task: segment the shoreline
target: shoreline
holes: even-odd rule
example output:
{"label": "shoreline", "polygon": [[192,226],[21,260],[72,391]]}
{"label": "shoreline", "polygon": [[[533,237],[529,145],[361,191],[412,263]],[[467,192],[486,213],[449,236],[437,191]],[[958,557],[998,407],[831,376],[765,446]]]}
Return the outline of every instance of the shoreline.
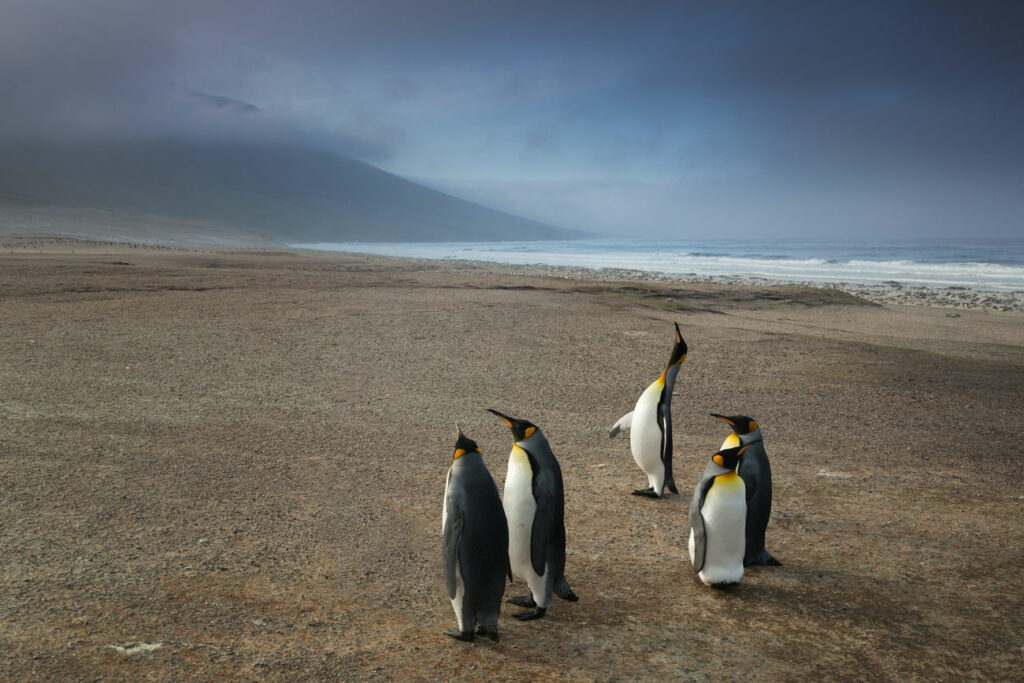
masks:
{"label": "shoreline", "polygon": [[237,246],[180,243],[173,240],[158,244],[93,239],[64,235],[25,235],[12,234],[0,236],[0,249],[11,255],[57,253],[74,253],[76,248],[93,249],[148,249],[194,253],[239,252],[287,252],[322,256],[332,254],[444,266],[468,267],[478,272],[529,277],[551,277],[582,281],[606,282],[615,281],[674,285],[695,283],[758,287],[808,288],[840,291],[876,304],[904,304],[954,309],[949,315],[956,317],[956,310],[1009,311],[1024,311],[1024,291],[996,291],[957,286],[941,288],[907,285],[898,282],[876,285],[842,282],[806,281],[726,275],[681,274],[623,268],[570,266],[539,264],[514,264],[476,259],[438,259],[310,249],[282,244],[279,250],[266,245]]}
{"label": "shoreline", "polygon": [[[596,281],[628,281],[673,284],[699,283],[765,287],[794,287],[838,290],[878,304],[910,304],[969,310],[1024,311],[1024,291],[1000,292],[962,287],[936,288],[903,285],[899,283],[876,285],[806,281],[720,275],[677,274],[653,271],[611,268],[588,268],[573,266],[553,266],[537,264],[517,265],[483,261],[451,259],[431,261],[439,263],[465,263],[493,269],[492,273],[506,269],[511,274],[554,277]],[[379,258],[404,258],[387,256]],[[425,259],[411,260],[430,261]]]}
{"label": "shoreline", "polygon": [[554,277],[579,281],[656,283],[672,285],[697,283],[756,287],[809,288],[841,291],[880,305],[895,304],[919,305],[966,310],[1005,311],[1024,311],[1024,291],[1002,292],[961,287],[935,288],[905,285],[898,283],[872,285],[841,282],[823,282],[723,275],[678,274],[666,272],[604,267],[600,268],[538,264],[513,264],[475,259],[432,259],[351,252],[310,250],[290,247],[300,253],[339,254],[438,265],[460,264],[485,273],[534,277]]}

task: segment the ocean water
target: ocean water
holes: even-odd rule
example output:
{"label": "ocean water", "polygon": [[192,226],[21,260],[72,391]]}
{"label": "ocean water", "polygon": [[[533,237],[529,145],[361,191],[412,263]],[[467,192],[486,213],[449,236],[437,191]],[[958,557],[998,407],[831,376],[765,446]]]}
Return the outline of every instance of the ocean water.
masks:
{"label": "ocean water", "polygon": [[536,264],[600,269],[609,268],[703,276],[719,276],[821,283],[842,283],[877,285],[892,283],[938,289],[957,287],[994,291],[1024,291],[1024,241],[918,241],[858,242],[781,240],[773,241],[658,241],[589,239],[558,241],[422,243],[327,243],[290,245],[298,248],[429,259],[486,261],[507,264]]}

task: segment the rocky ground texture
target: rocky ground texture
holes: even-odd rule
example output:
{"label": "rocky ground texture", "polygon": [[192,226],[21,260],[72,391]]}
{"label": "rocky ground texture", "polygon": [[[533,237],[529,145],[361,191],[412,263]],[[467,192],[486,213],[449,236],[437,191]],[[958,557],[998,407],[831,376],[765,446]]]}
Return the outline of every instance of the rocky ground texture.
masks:
{"label": "rocky ground texture", "polygon": [[[1024,668],[1024,466],[1019,435],[1024,406],[1024,313],[875,304],[841,291],[789,286],[557,277],[472,266],[308,253],[162,250],[65,243],[0,254],[0,680],[242,678],[293,679],[721,679],[1010,680]],[[440,556],[441,500],[457,421],[478,444],[500,487],[511,438],[488,406],[541,425],[562,464],[565,480],[569,578],[581,601],[554,603],[544,620],[520,624],[503,609],[500,642],[460,643],[441,634],[456,623],[444,587]],[[696,581],[685,552],[688,494],[727,431],[709,412],[750,414],[761,423],[775,475],[775,505],[767,543],[783,567],[750,569],[734,590],[712,590]],[[683,495],[648,501],[629,494],[644,483],[625,438],[606,435],[666,363],[677,321],[690,347],[673,402],[676,477]]]}

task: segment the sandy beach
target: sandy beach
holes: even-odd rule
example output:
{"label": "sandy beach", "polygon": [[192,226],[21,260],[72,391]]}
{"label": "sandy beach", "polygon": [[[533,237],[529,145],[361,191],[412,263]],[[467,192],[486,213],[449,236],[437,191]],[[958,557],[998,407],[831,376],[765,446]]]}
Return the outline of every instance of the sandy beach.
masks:
{"label": "sandy beach", "polygon": [[[1010,680],[1024,668],[1024,468],[1020,435],[1024,405],[1024,312],[1011,306],[962,307],[871,302],[837,289],[720,282],[671,282],[578,276],[474,264],[424,262],[310,252],[163,249],[45,240],[7,245],[0,263],[0,679],[485,679]],[[537,423],[560,459],[566,487],[567,570],[579,603],[554,602],[545,619],[521,624],[503,607],[499,642],[460,643],[441,634],[455,623],[440,567],[441,502],[457,421],[478,444],[500,488],[512,439],[488,407]],[[775,500],[767,547],[784,566],[750,569],[734,590],[710,590],[695,578],[685,552],[691,488],[728,431],[710,413],[749,414],[761,424],[775,476]],[[624,438],[608,439],[608,429],[662,371],[676,321],[690,346],[673,398],[676,479],[682,494],[655,501],[629,495],[645,482]]]}

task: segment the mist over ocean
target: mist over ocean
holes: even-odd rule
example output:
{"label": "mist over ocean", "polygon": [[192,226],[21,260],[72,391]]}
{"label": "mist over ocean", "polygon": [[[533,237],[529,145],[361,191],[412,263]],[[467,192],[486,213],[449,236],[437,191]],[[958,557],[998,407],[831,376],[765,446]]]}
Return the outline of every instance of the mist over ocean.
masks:
{"label": "mist over ocean", "polygon": [[900,241],[878,242],[783,240],[708,240],[662,241],[590,239],[563,241],[412,243],[367,243],[361,242],[298,244],[290,245],[298,248],[426,259],[482,261],[510,264],[537,264],[598,269],[607,268],[702,276],[734,277],[821,283],[844,283],[874,285],[893,284],[941,289],[955,287],[994,291],[1024,291],[1024,240]]}

